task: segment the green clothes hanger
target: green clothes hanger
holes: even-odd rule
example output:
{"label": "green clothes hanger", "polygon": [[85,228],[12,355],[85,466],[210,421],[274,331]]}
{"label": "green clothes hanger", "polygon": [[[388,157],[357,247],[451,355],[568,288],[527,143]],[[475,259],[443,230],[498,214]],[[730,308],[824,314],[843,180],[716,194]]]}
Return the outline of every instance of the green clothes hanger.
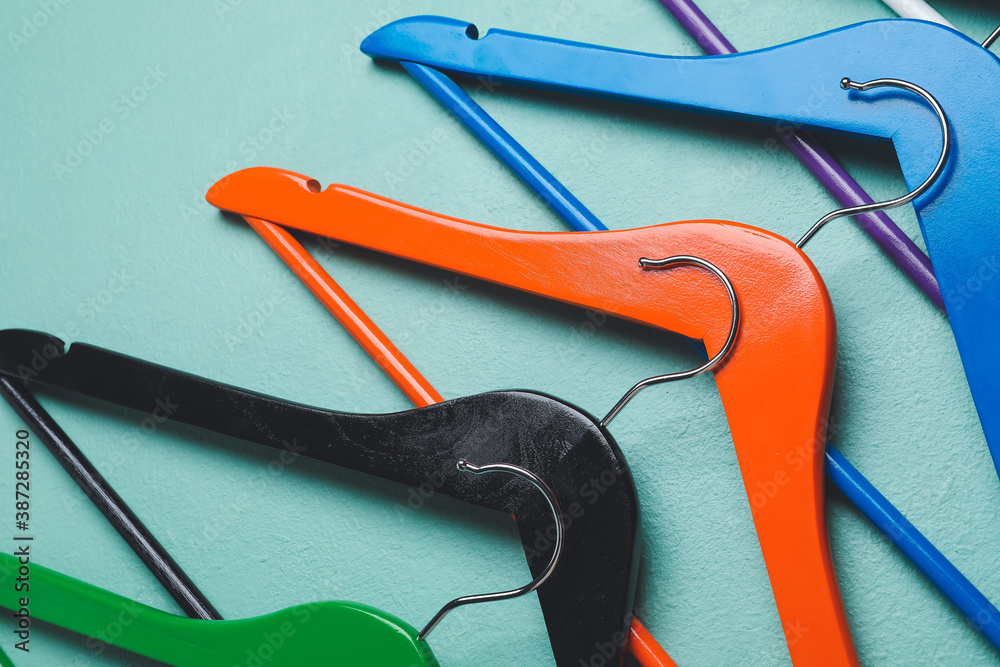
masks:
{"label": "green clothes hanger", "polygon": [[[21,595],[27,595],[32,617],[177,667],[215,667],[244,664],[253,656],[267,664],[293,666],[342,664],[347,665],[439,667],[426,642],[416,640],[417,631],[403,621],[369,606],[340,602],[325,602],[296,606],[264,616],[241,620],[200,620],[174,615],[137,602],[40,566],[31,565],[31,593],[16,593],[12,587],[4,587],[0,593],[0,605],[9,609],[19,609]],[[16,571],[19,565],[17,557],[0,553],[0,567]],[[109,631],[121,627],[121,633]]]}
{"label": "green clothes hanger", "polygon": [[[460,459],[457,469],[473,473],[506,472],[527,480],[543,493],[555,517],[556,547],[547,568],[529,584],[510,591],[461,597],[446,604],[419,634],[414,627],[392,615],[365,605],[346,602],[322,602],[300,605],[263,616],[240,620],[202,620],[173,615],[37,565],[30,564],[30,589],[19,593],[11,586],[0,586],[0,606],[15,611],[28,607],[31,617],[177,667],[217,667],[249,663],[252,659],[272,667],[300,667],[342,665],[357,667],[440,667],[425,637],[450,610],[466,604],[509,599],[534,591],[549,578],[561,555],[564,536],[563,516],[553,493],[543,480],[528,470],[509,464],[474,465]],[[16,556],[0,552],[0,575],[7,579],[27,565]],[[0,660],[0,667],[13,667],[9,660]]]}

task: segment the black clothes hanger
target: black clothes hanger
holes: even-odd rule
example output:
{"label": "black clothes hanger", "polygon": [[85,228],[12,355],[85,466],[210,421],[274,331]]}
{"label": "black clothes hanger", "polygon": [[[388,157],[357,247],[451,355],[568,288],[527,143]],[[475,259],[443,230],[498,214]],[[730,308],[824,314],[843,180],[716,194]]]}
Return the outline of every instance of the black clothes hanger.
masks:
{"label": "black clothes hanger", "polygon": [[294,440],[301,455],[411,486],[420,486],[433,478],[437,493],[515,515],[531,573],[537,576],[550,560],[552,545],[541,539],[552,526],[552,512],[538,495],[501,477],[472,482],[454,468],[454,461],[461,458],[514,464],[531,470],[548,481],[566,515],[566,548],[559,568],[538,595],[557,665],[575,666],[590,659],[597,645],[622,647],[627,640],[639,557],[639,513],[634,483],[626,461],[611,435],[589,414],[553,397],[526,391],[489,392],[394,414],[364,415],[338,412],[287,402],[81,343],[69,347],[50,334],[23,330],[0,330],[0,374],[18,381],[61,389],[143,412],[159,398],[168,396],[177,409],[169,416],[171,420],[277,449]]}

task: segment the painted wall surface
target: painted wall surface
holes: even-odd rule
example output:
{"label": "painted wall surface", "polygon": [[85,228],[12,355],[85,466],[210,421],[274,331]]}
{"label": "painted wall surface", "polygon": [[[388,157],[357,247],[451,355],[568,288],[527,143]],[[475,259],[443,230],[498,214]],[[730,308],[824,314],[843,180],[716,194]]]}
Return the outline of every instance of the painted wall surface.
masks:
{"label": "painted wall surface", "polygon": [[[410,404],[250,229],[207,206],[202,196],[217,177],[239,168],[262,165],[294,169],[326,183],[345,183],[453,216],[524,230],[564,230],[563,224],[398,67],[375,65],[356,48],[366,34],[390,20],[416,14],[440,14],[500,27],[638,50],[695,56],[697,48],[655,0],[470,3],[453,0],[276,3],[253,0],[160,3],[9,0],[0,6],[0,326],[40,329],[289,399],[349,411],[405,410]],[[167,425],[143,426],[145,416],[42,393],[42,401],[227,618],[246,617],[317,599],[366,601],[421,626],[447,599],[514,586],[530,579],[511,518],[435,498],[416,511],[406,509],[410,490],[303,460],[280,468],[263,449]],[[850,221],[835,222],[808,246],[835,302],[840,333],[832,442],[991,599],[1000,602],[1000,490],[947,322]],[[634,470],[646,526],[638,605],[646,625],[681,665],[787,664],[788,658],[721,403],[710,376],[641,393],[612,427]],[[492,90],[472,83],[466,89],[612,229],[705,217],[755,224],[795,239],[835,203],[784,148],[771,148],[767,127],[502,87]],[[303,238],[308,248],[447,398],[510,387],[547,391],[600,415],[641,377],[697,364],[693,351],[678,338],[613,321],[594,329],[582,311],[355,249]],[[834,559],[863,664],[998,665],[998,656],[836,491],[828,493]],[[178,608],[47,452],[33,451],[32,529],[37,562],[168,611]],[[443,665],[552,665],[537,599],[532,595],[512,602],[463,608],[448,617],[430,638]],[[704,0],[702,7],[741,50],[764,47],[891,13],[877,0]],[[27,655],[16,651],[16,665],[150,665],[113,649],[98,655],[81,638],[38,623]],[[877,200],[905,191],[891,148],[839,138],[826,143]],[[13,550],[15,415],[3,406],[0,422],[0,549]],[[932,3],[965,32],[982,39],[1000,20],[994,3],[949,0]],[[911,209],[891,213],[914,239],[920,236]],[[11,649],[13,623],[2,615],[0,645]]]}

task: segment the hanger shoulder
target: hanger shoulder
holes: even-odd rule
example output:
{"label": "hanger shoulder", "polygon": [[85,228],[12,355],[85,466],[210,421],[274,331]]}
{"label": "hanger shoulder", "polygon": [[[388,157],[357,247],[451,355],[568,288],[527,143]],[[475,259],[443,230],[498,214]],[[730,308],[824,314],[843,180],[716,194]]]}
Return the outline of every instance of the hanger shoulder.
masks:
{"label": "hanger shoulder", "polygon": [[[626,319],[645,322],[698,339],[717,335],[696,313],[701,310],[720,315],[723,339],[728,332],[728,300],[710,286],[712,278],[699,279],[700,271],[684,269],[668,272],[645,271],[647,288],[626,298],[616,287],[635,282],[634,276],[643,275],[638,263],[641,256],[656,257],[663,253],[657,235],[695,241],[699,236],[708,243],[725,243],[734,224],[692,223],[682,229],[665,226],[644,229],[578,234],[510,231],[431,212],[342,185],[332,185],[320,193],[313,179],[284,170],[253,167],[228,176],[208,193],[209,202],[222,209],[233,211],[253,210],[272,222],[501,284],[546,297],[615,314]],[[732,238],[753,239],[753,235],[736,234]],[[669,298],[670,307],[657,302]]]}
{"label": "hanger shoulder", "polygon": [[[503,30],[492,30],[477,40],[467,35],[470,23],[439,17],[418,16],[393,22],[373,32],[361,44],[362,51],[374,58],[404,61],[509,83],[643,104],[678,107],[697,112],[739,117],[797,129],[802,127],[855,134],[894,142],[910,187],[921,183],[933,166],[941,146],[935,117],[913,95],[891,91],[860,97],[838,88],[844,76],[859,81],[888,77],[909,80],[929,90],[942,103],[954,125],[957,144],[965,134],[973,162],[990,161],[1000,141],[989,129],[992,116],[983,117],[1000,102],[1000,59],[974,41],[952,29],[923,21],[885,20],[860,23],[764,49],[719,56],[671,56],[630,51]],[[930,51],[949,55],[931,60],[920,56]],[[932,199],[927,196],[917,200],[918,210]],[[971,178],[982,187],[981,176]]]}
{"label": "hanger shoulder", "polygon": [[[276,667],[317,667],[334,663],[378,667],[437,667],[437,662],[426,643],[416,640],[417,630],[397,618],[368,606],[349,603],[327,602],[302,605],[257,618],[228,621],[205,621],[176,616],[80,581],[36,564],[31,564],[29,592],[19,593],[11,586],[0,587],[0,605],[17,613],[25,599],[33,617],[91,638],[87,646],[97,649],[107,643],[179,667],[217,667],[230,664],[243,664],[251,655]],[[0,552],[0,570],[13,578],[21,564],[16,556]]]}
{"label": "hanger shoulder", "polygon": [[[554,398],[533,392],[493,392],[450,400],[422,408],[387,414],[351,414],[299,404],[218,382],[91,345],[76,342],[66,349],[62,340],[44,333],[24,330],[0,330],[0,373],[41,385],[62,389],[138,411],[150,412],[160,406],[169,420],[293,453],[412,486],[421,486],[430,473],[444,473],[438,487],[452,496],[483,504],[484,498],[470,489],[496,487],[490,501],[496,509],[513,513],[521,496],[509,493],[502,478],[484,477],[469,485],[470,477],[453,471],[460,457],[475,461],[485,456],[500,463],[519,456],[525,442],[533,440],[538,451],[554,453],[583,440],[608,457],[621,458],[616,446],[602,436],[594,418]],[[524,497],[537,495],[525,488]]]}

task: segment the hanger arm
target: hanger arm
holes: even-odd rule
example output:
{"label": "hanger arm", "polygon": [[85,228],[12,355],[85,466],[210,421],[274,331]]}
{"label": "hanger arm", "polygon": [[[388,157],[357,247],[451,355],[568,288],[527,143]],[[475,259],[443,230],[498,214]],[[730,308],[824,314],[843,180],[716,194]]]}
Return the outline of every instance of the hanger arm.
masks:
{"label": "hanger arm", "polygon": [[[744,315],[736,347],[714,374],[729,421],[762,550],[794,660],[805,665],[822,657],[843,665],[857,662],[829,553],[824,511],[822,451],[835,357],[835,322],[828,295],[812,263],[788,241],[758,229],[715,221],[685,222],[624,231],[565,233],[517,232],[464,221],[415,208],[337,184],[322,192],[318,183],[302,175],[277,169],[255,168],[231,174],[212,187],[207,199],[218,207],[460,273],[703,340],[714,355],[730,332],[730,302],[713,276],[693,267],[659,272],[640,269],[638,258],[685,254],[698,256],[718,266],[734,283]],[[797,638],[794,626],[801,621],[813,629],[806,638]],[[761,491],[778,484],[784,488],[772,498]]]}
{"label": "hanger arm", "polygon": [[[875,21],[851,26],[768,49],[721,56],[670,56],[638,52],[496,29],[475,40],[467,32],[479,30],[467,22],[442,17],[420,16],[395,21],[367,36],[360,48],[373,58],[416,63],[500,82],[657,106],[673,107],[770,123],[777,120],[825,129],[866,135],[887,140],[893,137],[912,113],[887,112],[885,103],[872,110],[856,110],[837,87],[844,76],[865,81],[867,72],[891,70],[892,77],[905,78],[895,67],[907,42],[932,37],[935,44],[942,43],[941,29],[929,26],[930,30],[903,30],[894,25],[899,21]],[[884,53],[888,60],[878,63],[866,62],[870,57]],[[974,45],[973,41],[951,32],[948,41],[963,40]],[[861,45],[860,54],[844,53],[847,48]],[[892,32],[892,43],[887,43],[886,32]],[[931,118],[926,127],[934,128]]]}
{"label": "hanger arm", "polygon": [[[6,582],[0,589],[0,605],[16,614],[25,606],[31,617],[93,638],[90,647],[98,649],[106,642],[169,664],[211,667],[224,664],[224,656],[207,645],[198,645],[182,635],[187,620],[98,588],[30,562],[29,558],[0,552],[0,570]],[[11,583],[28,571],[30,588],[19,593]],[[127,630],[114,639],[108,628],[127,626]]]}
{"label": "hanger arm", "polygon": [[[274,667],[317,667],[334,663],[377,667],[439,667],[426,642],[416,641],[416,630],[393,616],[364,605],[336,602],[307,604],[259,617],[232,621],[191,619],[167,613],[32,563],[30,565],[30,590],[18,593],[12,585],[0,586],[0,605],[16,613],[26,605],[32,617],[89,637],[88,647],[100,651],[107,643],[176,667],[218,667],[222,665],[245,664],[251,656]],[[0,553],[0,573],[13,581],[24,564],[16,555]]]}
{"label": "hanger arm", "polygon": [[[861,23],[770,48],[720,56],[672,56],[644,53],[497,29],[476,39],[479,30],[467,22],[432,15],[400,19],[373,32],[362,43],[361,50],[373,58],[415,63],[505,83],[751,120],[774,125],[780,132],[802,127],[861,135],[895,143],[904,172],[911,186],[920,183],[933,166],[941,144],[933,116],[912,96],[892,93],[860,99],[839,89],[839,83],[846,75],[858,81],[888,76],[910,80],[930,90],[946,108],[956,127],[965,125],[964,115],[979,115],[1000,97],[1000,92],[984,91],[988,84],[979,78],[998,79],[998,59],[971,39],[951,29],[919,21],[893,20]],[[929,50],[950,55],[933,63],[916,55]],[[970,144],[997,143],[986,133],[970,138]]]}

